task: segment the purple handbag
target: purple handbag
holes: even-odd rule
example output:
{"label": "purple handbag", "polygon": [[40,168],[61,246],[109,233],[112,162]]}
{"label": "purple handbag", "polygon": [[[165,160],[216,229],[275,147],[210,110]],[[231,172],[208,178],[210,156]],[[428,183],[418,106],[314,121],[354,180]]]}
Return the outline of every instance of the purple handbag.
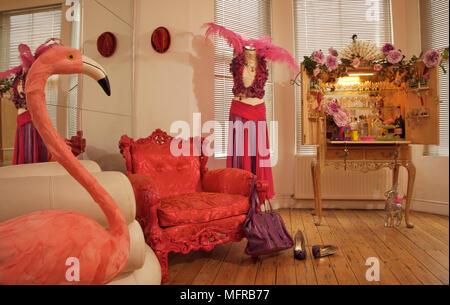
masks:
{"label": "purple handbag", "polygon": [[270,208],[270,212],[261,212],[257,210],[257,206],[259,206],[259,200],[255,185],[255,177],[252,182],[251,205],[249,211],[243,225],[244,233],[248,240],[245,253],[252,256],[257,256],[271,253],[290,248],[292,247],[294,243],[292,238],[286,230],[283,220],[280,215],[272,210],[272,206],[268,200]]}

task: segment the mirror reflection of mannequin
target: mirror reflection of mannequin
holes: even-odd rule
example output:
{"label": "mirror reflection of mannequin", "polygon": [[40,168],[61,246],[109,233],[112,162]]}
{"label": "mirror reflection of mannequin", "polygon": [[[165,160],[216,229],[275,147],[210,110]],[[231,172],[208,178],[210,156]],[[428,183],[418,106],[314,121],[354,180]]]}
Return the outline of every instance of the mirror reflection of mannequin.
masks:
{"label": "mirror reflection of mannequin", "polygon": [[31,116],[26,106],[26,98],[24,88],[27,69],[24,69],[19,77],[18,76],[13,85],[13,90],[14,92],[12,100],[18,110],[17,121],[17,125],[15,141],[13,157],[13,164],[21,164],[45,162],[48,162],[48,152],[39,134],[35,128],[31,120]]}
{"label": "mirror reflection of mannequin", "polygon": [[[230,110],[230,124],[228,142],[227,167],[244,169],[249,171],[256,175],[258,179],[267,181],[269,185],[269,190],[267,196],[270,200],[274,195],[272,172],[270,161],[270,154],[268,132],[266,120],[266,111],[265,104],[263,99],[265,94],[264,87],[268,77],[267,64],[265,58],[258,56],[257,51],[252,46],[246,46],[243,52],[235,56],[231,64],[231,72],[233,76],[234,85],[233,90],[234,98]],[[239,130],[239,123],[245,128]]]}

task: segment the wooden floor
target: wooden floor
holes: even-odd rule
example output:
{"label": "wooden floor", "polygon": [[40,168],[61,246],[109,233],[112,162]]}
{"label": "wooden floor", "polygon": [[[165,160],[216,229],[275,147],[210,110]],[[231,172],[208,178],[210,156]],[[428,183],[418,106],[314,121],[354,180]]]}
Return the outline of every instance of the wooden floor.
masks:
{"label": "wooden floor", "polygon": [[[193,285],[216,284],[232,285],[237,284],[247,285],[256,284],[280,285],[311,284],[353,284],[357,285],[378,284],[449,284],[449,217],[440,216],[416,212],[412,212],[412,220],[416,227],[410,230],[403,225],[398,228],[384,228],[383,211],[325,210],[322,226],[316,228],[309,210],[289,209],[278,210],[282,216],[288,229],[294,237],[296,230],[302,230],[306,239],[306,245],[308,250],[307,259],[303,261],[293,259],[293,249],[286,250],[270,256],[261,257],[255,261],[244,253],[246,243],[245,239],[238,243],[230,243],[218,246],[210,252],[196,251],[186,255],[171,253],[169,257],[169,275],[167,284]],[[312,259],[311,246],[316,244],[333,244],[339,246],[339,251],[335,255],[319,259]],[[378,257],[380,264],[380,282],[368,282],[365,277],[368,268],[365,264],[368,257]]]}

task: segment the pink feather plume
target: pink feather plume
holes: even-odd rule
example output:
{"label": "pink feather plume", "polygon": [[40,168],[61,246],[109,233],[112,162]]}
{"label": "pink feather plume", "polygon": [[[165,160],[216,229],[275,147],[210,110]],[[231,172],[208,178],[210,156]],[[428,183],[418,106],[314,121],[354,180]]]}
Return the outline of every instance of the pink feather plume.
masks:
{"label": "pink feather plume", "polygon": [[22,65],[18,66],[3,72],[0,72],[0,79],[6,79],[12,76],[13,75],[17,75],[22,69]]}
{"label": "pink feather plume", "polygon": [[295,73],[299,73],[299,68],[295,61],[295,60],[287,50],[281,47],[273,45],[270,40],[272,40],[270,36],[266,35],[258,39],[254,39],[246,41],[247,44],[255,47],[257,54],[264,57],[268,60],[274,62],[285,62],[294,69]]}
{"label": "pink feather plume", "polygon": [[56,38],[50,38],[43,44],[38,47],[35,52],[35,58],[37,59],[40,55],[44,53],[48,50],[56,46],[62,46],[61,42],[60,44],[60,39]]}
{"label": "pink feather plume", "polygon": [[40,55],[44,53],[48,50],[53,47],[63,45],[59,41],[61,39],[53,38],[49,39],[43,44],[38,47],[35,52],[34,56],[29,46],[24,44],[20,44],[18,48],[20,54],[19,57],[21,61],[21,65],[0,73],[0,79],[6,79],[12,76],[12,75],[16,75],[22,71],[22,69],[29,69],[34,62]]}
{"label": "pink feather plume", "polygon": [[244,45],[244,38],[240,35],[230,30],[229,30],[222,26],[214,24],[215,23],[207,23],[203,25],[207,27],[207,29],[205,35],[207,38],[211,35],[216,35],[224,38],[227,42],[234,50],[236,54],[238,54],[242,53]]}
{"label": "pink feather plume", "polygon": [[35,59],[29,46],[24,44],[20,44],[18,48],[20,54],[19,57],[22,63],[22,67],[27,69],[30,68]]}
{"label": "pink feather plume", "polygon": [[219,25],[212,23],[206,23],[204,26],[208,27],[205,34],[207,37],[211,35],[217,35],[224,38],[233,49],[236,55],[242,53],[244,46],[251,46],[255,47],[257,54],[264,57],[268,60],[274,62],[286,62],[290,66],[294,68],[295,73],[299,73],[299,68],[291,54],[284,48],[276,46],[271,43],[272,38],[268,35],[263,36],[258,39],[252,39],[246,40],[240,35]]}

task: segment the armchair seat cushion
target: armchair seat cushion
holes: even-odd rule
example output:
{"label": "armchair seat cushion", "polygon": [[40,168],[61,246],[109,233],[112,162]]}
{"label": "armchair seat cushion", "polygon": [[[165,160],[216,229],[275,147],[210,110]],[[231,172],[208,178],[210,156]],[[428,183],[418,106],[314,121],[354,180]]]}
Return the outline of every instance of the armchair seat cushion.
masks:
{"label": "armchair seat cushion", "polygon": [[203,223],[245,214],[249,211],[249,198],[242,195],[220,193],[197,192],[193,193],[173,196],[162,199],[158,211],[158,217],[161,227],[179,226],[178,225]]}

